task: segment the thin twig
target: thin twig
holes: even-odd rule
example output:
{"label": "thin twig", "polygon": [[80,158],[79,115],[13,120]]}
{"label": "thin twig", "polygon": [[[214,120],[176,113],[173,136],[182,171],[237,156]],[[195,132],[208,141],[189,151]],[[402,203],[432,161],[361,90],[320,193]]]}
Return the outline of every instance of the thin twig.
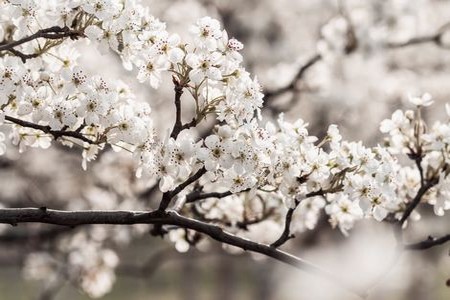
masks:
{"label": "thin twig", "polygon": [[24,63],[29,59],[35,58],[39,56],[40,55],[39,53],[27,54],[24,53],[13,48],[8,50],[10,52],[16,56],[18,56]]}
{"label": "thin twig", "polygon": [[407,206],[399,222],[400,227],[404,224],[411,214],[421,201],[422,197],[435,185],[437,184],[438,180],[436,179],[432,179],[420,187],[416,195],[413,199]]}
{"label": "thin twig", "polygon": [[448,234],[441,237],[437,238],[430,236],[425,240],[420,242],[408,244],[404,245],[404,249],[407,250],[424,250],[437,246],[442,245],[449,241],[450,241],[450,234]]}
{"label": "thin twig", "polygon": [[53,27],[42,29],[31,35],[23,38],[19,40],[15,41],[8,42],[0,45],[0,51],[9,50],[20,45],[31,41],[39,38],[54,39],[59,39],[67,37],[75,38],[84,34],[80,32],[72,30],[67,27],[53,26]]}
{"label": "thin twig", "polygon": [[[232,195],[234,194],[230,191],[222,192],[203,192],[198,190],[194,190],[186,196],[186,199],[185,203],[190,203],[206,199],[213,198],[217,198],[219,199],[227,197]],[[251,189],[247,189],[240,192],[238,193],[242,193],[250,190]]]}
{"label": "thin twig", "polygon": [[97,142],[87,138],[82,134],[78,132],[73,131],[59,130],[52,130],[50,126],[46,126],[33,123],[19,119],[6,115],[5,120],[21,126],[34,129],[39,130],[45,133],[49,134],[53,136],[55,140],[62,137],[70,137],[78,139],[84,142],[86,142],[90,144],[96,144]]}
{"label": "thin twig", "polygon": [[183,93],[183,85],[177,80],[175,76],[174,77],[173,75],[172,80],[174,84],[175,97],[174,101],[176,110],[176,118],[174,126],[170,135],[170,137],[176,139],[179,133],[182,131],[183,127],[181,119],[181,97]]}
{"label": "thin twig", "polygon": [[183,190],[188,186],[193,183],[199,179],[207,172],[205,168],[203,166],[202,168],[198,170],[195,174],[190,177],[184,182],[178,186],[172,191],[165,192],[163,195],[159,208],[159,210],[166,210],[169,205],[171,200]]}
{"label": "thin twig", "polygon": [[266,104],[270,103],[274,98],[283,94],[290,91],[294,91],[295,90],[298,83],[303,77],[310,68],[322,59],[322,57],[320,54],[316,54],[307,60],[307,62],[300,67],[297,73],[291,81],[286,85],[280,88],[270,91],[271,90],[263,92],[265,95],[264,100]]}
{"label": "thin twig", "polygon": [[396,49],[397,48],[402,48],[412,46],[429,43],[433,43],[439,47],[448,48],[448,46],[444,45],[443,41],[443,37],[450,28],[450,22],[447,22],[438,29],[436,33],[424,36],[413,37],[406,41],[402,42],[389,42],[385,44],[386,48]]}
{"label": "thin twig", "polygon": [[186,123],[181,126],[181,130],[180,131],[191,128],[197,126],[197,125],[199,122],[197,118],[193,118],[191,121]]}
{"label": "thin twig", "polygon": [[28,59],[30,59],[39,56],[39,53],[25,54],[18,50],[14,48],[23,44],[37,39],[42,38],[53,40],[67,38],[76,39],[79,37],[84,36],[84,33],[76,30],[73,30],[68,27],[53,26],[53,27],[42,29],[33,34],[16,41],[3,41],[0,45],[0,52],[4,51],[8,51],[17,56],[21,58],[24,63]]}
{"label": "thin twig", "polygon": [[[290,233],[290,228],[292,220],[293,215],[296,209],[300,203],[300,201],[296,200],[295,203],[294,207],[289,208],[285,216],[285,222],[284,229],[282,233],[278,239],[269,246],[276,248],[284,244],[285,243],[289,240],[295,237],[294,235]],[[321,196],[325,195],[328,191],[320,190],[318,191],[312,192],[307,194],[304,199],[309,198],[316,196]]]}

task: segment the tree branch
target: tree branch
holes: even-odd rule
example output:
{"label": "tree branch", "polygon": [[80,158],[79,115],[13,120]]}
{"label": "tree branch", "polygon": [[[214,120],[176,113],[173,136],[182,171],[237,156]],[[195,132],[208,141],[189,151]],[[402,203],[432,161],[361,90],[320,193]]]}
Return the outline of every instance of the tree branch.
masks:
{"label": "tree branch", "polygon": [[198,170],[195,174],[190,177],[184,182],[178,186],[172,191],[167,191],[169,192],[164,193],[159,207],[159,210],[166,210],[169,205],[172,198],[178,194],[188,186],[193,183],[199,179],[207,172],[205,168],[203,166],[202,168]]}
{"label": "tree branch", "polygon": [[441,237],[437,238],[430,236],[425,240],[420,242],[408,244],[407,243],[404,247],[405,250],[424,250],[437,246],[442,245],[449,241],[450,241],[450,234],[448,234]]}
{"label": "tree branch", "polygon": [[84,33],[76,30],[72,30],[68,27],[53,26],[53,27],[42,29],[31,35],[16,41],[3,41],[0,45],[0,51],[9,51],[18,56],[25,62],[28,59],[33,58],[38,56],[40,54],[25,54],[15,49],[14,48],[28,42],[41,38],[49,39],[53,40],[60,39],[68,37],[72,39],[76,39],[79,37],[84,35]]}
{"label": "tree branch", "polygon": [[[295,202],[295,206],[291,208],[289,208],[286,214],[285,219],[285,224],[284,229],[280,237],[274,242],[269,246],[276,248],[284,244],[285,243],[290,239],[291,239],[295,237],[294,235],[290,233],[290,227],[292,220],[293,215],[296,209],[300,203],[300,201],[296,200]],[[316,196],[321,196],[325,195],[328,191],[320,190],[318,191],[313,192],[306,194],[306,195],[304,199],[309,198]]]}
{"label": "tree branch", "polygon": [[202,193],[201,191],[196,191],[194,190],[186,196],[186,202],[184,203],[190,203],[205,199],[212,198],[216,198],[221,199],[219,198],[224,198],[233,194],[231,191],[221,192],[223,193],[217,192]]}
{"label": "tree branch", "polygon": [[82,134],[78,132],[74,131],[58,130],[52,130],[50,126],[46,126],[33,123],[19,119],[6,115],[5,120],[21,126],[23,127],[30,128],[42,131],[43,132],[52,135],[56,141],[59,137],[70,137],[78,139],[84,142],[86,142],[90,144],[96,144],[97,142],[87,138]]}
{"label": "tree branch", "polygon": [[40,55],[39,53],[27,54],[26,54],[22,52],[12,48],[12,49],[7,50],[16,56],[20,58],[24,64],[26,61],[26,60],[38,57]]}
{"label": "tree branch", "polygon": [[436,178],[427,182],[419,188],[419,189],[416,195],[406,208],[402,217],[399,222],[400,227],[404,224],[411,214],[421,201],[422,198],[428,191],[430,189],[435,185],[436,185],[438,181]]}
{"label": "tree branch", "polygon": [[438,44],[438,43],[440,39],[440,35],[439,34],[435,34],[433,35],[427,36],[415,37],[403,42],[390,42],[386,44],[387,49],[388,48],[402,48],[410,46],[412,46],[425,43],[430,43],[430,42]]}
{"label": "tree branch", "polygon": [[288,210],[285,217],[284,228],[283,232],[277,240],[271,244],[271,248],[272,247],[276,248],[282,245],[290,239],[294,238],[295,236],[294,235],[290,233],[290,227],[292,220],[292,218],[296,208],[298,207],[299,201],[296,201],[294,207],[288,209]]}
{"label": "tree branch", "polygon": [[275,90],[269,91],[264,91],[265,97],[264,96],[265,104],[267,104],[272,101],[275,97],[279,96],[287,92],[295,90],[297,83],[302,79],[306,72],[308,70],[314,65],[322,59],[322,56],[320,54],[316,54],[309,58],[305,64],[300,67],[297,73],[291,81],[291,82],[284,86]]}
{"label": "tree branch", "polygon": [[175,100],[174,100],[176,111],[176,118],[174,126],[172,131],[170,135],[170,137],[176,139],[179,133],[182,131],[183,127],[181,119],[181,97],[183,93],[183,85],[177,80],[175,76],[173,76],[172,78],[173,84],[174,82]]}
{"label": "tree branch", "polygon": [[365,296],[359,291],[343,282],[341,279],[318,267],[304,260],[270,246],[251,241],[234,235],[225,231],[220,227],[202,222],[182,216],[173,211],[161,211],[157,210],[152,212],[136,211],[67,211],[33,208],[10,208],[8,209],[0,209],[0,223],[16,225],[20,223],[43,223],[68,226],[75,226],[91,224],[111,224],[120,225],[143,224],[168,225],[173,225],[192,230],[206,235],[217,241],[240,248],[244,250],[262,254],[301,270],[307,271],[336,283],[348,290],[362,297]]}
{"label": "tree branch", "polygon": [[181,126],[181,128],[180,133],[183,130],[188,129],[192,127],[195,127],[199,122],[200,121],[196,118],[193,118],[191,121],[186,123]]}
{"label": "tree branch", "polygon": [[443,42],[443,37],[446,33],[446,32],[450,27],[450,21],[442,26],[441,26],[436,33],[424,36],[414,37],[406,41],[402,42],[390,42],[386,43],[385,47],[394,49],[398,48],[402,48],[421,44],[429,43],[433,43],[438,46],[444,48],[448,48],[448,46],[444,45]]}

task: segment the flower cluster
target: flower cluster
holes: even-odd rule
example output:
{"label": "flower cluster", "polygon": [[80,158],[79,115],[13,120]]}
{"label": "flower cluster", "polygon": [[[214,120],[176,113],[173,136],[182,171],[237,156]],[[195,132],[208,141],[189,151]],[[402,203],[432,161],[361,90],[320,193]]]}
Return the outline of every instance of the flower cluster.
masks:
{"label": "flower cluster", "polygon": [[118,53],[121,57],[125,67],[129,69],[135,66],[138,70],[137,79],[141,82],[149,82],[152,87],[158,88],[162,80],[162,74],[166,71],[173,73],[186,88],[190,90],[196,102],[198,112],[208,113],[217,112],[219,120],[231,123],[237,122],[241,124],[252,119],[256,110],[262,106],[262,94],[257,80],[251,78],[249,73],[241,66],[242,58],[239,52],[243,47],[242,43],[233,38],[229,38],[227,32],[221,29],[218,21],[208,17],[204,17],[191,27],[191,38],[184,41],[176,34],[167,33],[165,24],[152,16],[141,6],[130,1],[125,3],[121,6],[113,5],[118,3],[111,1],[99,1],[95,4],[83,4],[80,9],[94,18],[85,29],[86,36],[92,41],[96,41],[101,52],[105,52],[108,48]]}
{"label": "flower cluster", "polygon": [[[121,83],[109,84],[99,77],[95,76],[87,80],[87,75],[77,65],[70,70],[66,74],[58,72],[41,72],[42,68],[51,63],[44,60],[27,63],[27,69],[23,68],[19,58],[9,56],[0,61],[0,72],[5,79],[0,87],[3,91],[1,103],[4,115],[14,123],[16,119],[33,123],[38,126],[18,126],[11,134],[11,140],[23,151],[28,147],[49,148],[54,132],[71,131],[86,137],[81,145],[85,148],[84,158],[89,161],[105,143],[127,148],[135,144],[140,144],[153,138],[153,131],[149,104],[133,101],[131,96],[122,93]],[[67,142],[76,142],[78,140],[67,138]],[[46,133],[38,128],[47,127]]]}
{"label": "flower cluster", "polygon": [[[345,234],[352,227],[355,221],[365,216],[381,221],[390,213],[397,213],[401,208],[402,201],[396,195],[396,174],[400,171],[400,167],[394,157],[382,147],[366,148],[360,143],[343,141],[335,125],[331,125],[324,140],[317,144],[317,138],[308,135],[307,124],[300,120],[293,124],[288,122],[281,115],[277,125],[268,122],[264,128],[254,123],[243,126],[234,131],[227,125],[219,127],[214,134],[207,137],[197,151],[197,159],[203,162],[209,176],[202,182],[205,189],[216,190],[225,189],[233,193],[248,192],[263,199],[267,207],[274,207],[278,213],[283,214],[284,210],[280,203],[284,202],[288,208],[294,208],[300,204],[298,213],[295,217],[295,230],[313,229],[323,207],[330,218],[331,225],[338,226]],[[226,220],[235,220],[229,223],[234,224],[241,219],[245,208],[245,195],[241,198],[239,206],[233,201],[234,210],[228,209]],[[217,217],[217,204],[215,199],[204,201],[201,208],[206,211],[204,215],[213,220],[224,220]],[[313,196],[325,196],[326,202],[319,197],[309,198]],[[221,206],[225,205],[225,199],[221,199]],[[329,150],[324,149],[328,143]]]}
{"label": "flower cluster", "polygon": [[[430,94],[425,94],[420,97],[409,97],[410,102],[416,106],[416,111],[410,110],[405,111],[398,110],[393,113],[391,119],[387,119],[382,122],[379,129],[384,133],[388,133],[389,137],[386,141],[387,149],[392,153],[403,153],[407,155],[416,162],[417,169],[405,167],[400,177],[397,190],[400,195],[409,202],[413,196],[410,192],[416,190],[422,185],[427,182],[435,185],[426,196],[427,201],[434,206],[434,210],[437,215],[443,215],[445,210],[450,209],[450,201],[447,187],[450,182],[448,176],[449,151],[450,139],[450,125],[448,121],[443,123],[439,121],[436,122],[429,128],[421,116],[422,107],[430,106],[432,102]],[[447,103],[446,108],[448,117],[450,117],[450,108]]]}

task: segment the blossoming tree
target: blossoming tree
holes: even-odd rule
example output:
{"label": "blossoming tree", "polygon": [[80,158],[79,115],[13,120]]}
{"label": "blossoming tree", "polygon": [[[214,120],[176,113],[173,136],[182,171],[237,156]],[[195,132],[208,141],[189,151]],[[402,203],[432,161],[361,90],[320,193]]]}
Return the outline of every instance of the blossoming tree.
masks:
{"label": "blossoming tree", "polygon": [[[132,157],[135,175],[148,184],[144,196],[155,197],[157,188],[161,194],[157,207],[152,208],[137,198],[125,205],[102,210],[65,208],[58,210],[46,206],[30,208],[4,207],[0,209],[0,222],[16,226],[21,223],[43,223],[74,227],[98,224],[130,225],[147,223],[153,236],[168,237],[181,252],[211,238],[223,244],[260,254],[339,283],[363,298],[368,289],[350,286],[324,269],[280,249],[300,232],[315,227],[321,212],[325,212],[331,225],[347,236],[360,220],[369,218],[392,224],[398,244],[398,250],[426,249],[450,241],[450,235],[418,241],[405,241],[402,234],[421,204],[432,206],[436,216],[443,216],[450,207],[450,124],[448,119],[427,125],[422,116],[433,101],[429,94],[410,96],[411,110],[397,110],[379,126],[386,138],[374,147],[343,139],[336,124],[330,125],[324,136],[310,136],[307,123],[300,119],[291,123],[281,114],[274,120],[261,117],[265,98],[258,80],[243,68],[242,43],[228,35],[217,20],[205,16],[191,26],[189,37],[166,31],[166,26],[137,1],[96,0],[92,1],[65,0],[59,1],[8,0],[0,3],[0,155],[6,154],[8,142],[16,145],[21,153],[31,148],[64,147],[79,152],[82,157],[82,168],[86,170],[99,155],[111,149]],[[86,45],[97,48],[102,53],[113,52],[121,61],[125,69],[136,73],[138,81],[157,89],[161,86],[173,86],[174,115],[168,131],[156,129],[150,103],[135,97],[123,82],[106,80],[85,70],[79,59],[78,48]],[[89,241],[88,235],[63,242],[65,251],[80,251],[70,261],[71,267],[85,270],[78,273],[81,288],[93,297],[101,296],[111,288],[112,280],[101,289],[89,277],[91,265],[85,262],[96,256],[102,265],[100,272],[112,278],[118,262],[114,252]],[[283,88],[265,93],[267,101],[295,87],[295,83],[316,62],[329,58],[329,53],[350,53],[358,48],[350,22],[344,15],[326,26],[318,48],[319,52],[300,68],[293,82]],[[441,44],[444,28],[431,40]],[[385,48],[402,46],[384,41]],[[256,230],[264,232],[256,237],[248,232]],[[32,265],[39,253],[34,253],[29,260]],[[206,134],[198,135],[198,128],[206,128]],[[450,105],[445,108],[450,119]],[[51,265],[49,257],[42,262]]]}

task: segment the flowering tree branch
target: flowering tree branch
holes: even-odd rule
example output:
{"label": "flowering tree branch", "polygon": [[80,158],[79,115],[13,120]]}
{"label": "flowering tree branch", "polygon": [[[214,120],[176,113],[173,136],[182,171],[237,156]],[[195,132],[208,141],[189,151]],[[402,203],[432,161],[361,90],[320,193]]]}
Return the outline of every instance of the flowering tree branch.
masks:
{"label": "flowering tree branch", "polygon": [[53,26],[53,27],[42,29],[33,34],[16,41],[5,41],[0,44],[0,51],[9,50],[23,44],[39,38],[52,39],[59,39],[67,37],[76,38],[82,35],[82,33],[77,31],[71,30],[70,28],[66,27]]}
{"label": "flowering tree branch", "polygon": [[[244,239],[226,232],[221,227],[196,220],[184,217],[173,211],[167,211],[163,212],[158,210],[150,212],[136,211],[68,211],[54,210],[42,208],[15,208],[11,209],[0,209],[0,223],[10,224],[16,226],[21,223],[42,223],[66,226],[70,228],[82,225],[101,224],[127,225],[140,224],[174,225],[193,230],[207,235],[220,242],[238,247],[244,250],[260,253],[292,266],[326,278],[342,285],[343,283],[334,276],[312,264],[280,250],[276,249],[274,245],[269,246]],[[405,250],[425,250],[445,243],[450,241],[450,235],[446,235],[439,238],[434,238],[430,237],[426,240],[421,242],[403,245]],[[358,295],[363,296],[362,292],[346,286]]]}
{"label": "flowering tree branch", "polygon": [[20,51],[13,48],[6,50],[12,53],[12,54],[18,57],[23,61],[21,62],[25,62],[29,59],[35,58],[40,56],[40,53],[26,54]]}
{"label": "flowering tree branch", "polygon": [[99,142],[90,139],[86,137],[81,133],[76,131],[58,130],[54,130],[49,126],[41,125],[33,123],[13,117],[6,115],[4,119],[8,121],[23,127],[30,128],[42,131],[44,133],[52,135],[54,138],[56,140],[62,137],[69,137],[77,139],[90,144],[95,144]]}
{"label": "flowering tree branch", "polygon": [[184,217],[173,211],[162,211],[158,210],[150,212],[136,211],[65,211],[40,208],[17,208],[15,209],[0,209],[0,223],[15,225],[22,223],[42,223],[67,226],[72,227],[90,224],[108,224],[121,225],[144,224],[167,225],[174,225],[193,230],[197,232],[202,233],[220,242],[240,248],[244,250],[262,254],[294,267],[328,279],[345,287],[359,296],[363,296],[360,291],[348,286],[336,277],[316,266],[306,261],[270,246],[258,243],[236,236],[225,231],[221,227]]}
{"label": "flowering tree branch", "polygon": [[[360,142],[344,141],[336,125],[330,125],[322,141],[308,133],[307,124],[301,119],[290,123],[281,114],[277,121],[260,119],[264,96],[257,79],[243,68],[242,44],[222,30],[219,22],[209,17],[200,18],[191,29],[191,35],[185,39],[166,31],[166,26],[136,2],[103,4],[90,1],[74,2],[68,11],[50,6],[43,9],[19,1],[0,3],[3,12],[21,12],[20,19],[10,23],[6,39],[0,46],[0,125],[11,125],[10,141],[24,150],[28,147],[48,148],[52,140],[73,139],[83,142],[83,169],[108,145],[130,153],[131,173],[158,184],[141,193],[141,197],[151,197],[159,189],[162,194],[158,209],[148,212],[138,203],[131,203],[129,210],[119,211],[88,210],[82,211],[51,210],[46,208],[0,209],[0,222],[13,225],[30,222],[63,225],[69,228],[91,224],[153,224],[151,234],[163,236],[167,233],[174,244],[195,245],[202,234],[223,243],[267,256],[342,284],[360,296],[364,294],[310,263],[277,249],[294,236],[292,223],[302,225],[296,231],[312,229],[324,210],[331,225],[340,229],[345,236],[357,221],[368,217],[382,222],[389,215],[395,220],[398,237],[412,213],[427,196],[434,197],[430,202],[438,216],[448,209],[449,181],[447,170],[450,124],[439,122],[428,129],[420,114],[421,108],[431,104],[431,96],[411,97],[410,102],[416,107],[415,111],[397,111],[380,125],[380,130],[389,135],[384,146],[367,147]],[[110,84],[100,77],[87,75],[77,63],[76,55],[61,42],[66,38],[74,39],[86,36],[103,54],[114,50],[127,69],[137,68],[137,80],[158,89],[165,72],[173,75],[175,116],[169,136],[156,132],[149,103],[137,101],[129,90],[116,81]],[[357,41],[358,29],[342,6],[340,16],[331,20],[321,32],[321,44],[316,54],[300,67],[291,82],[279,89],[266,92],[266,104],[276,97],[296,89],[306,72],[320,61],[326,62],[354,52],[366,41]],[[265,226],[281,234],[272,245],[259,243],[241,237],[252,231],[253,227],[266,234]],[[182,123],[182,96],[185,89],[194,97],[196,114],[191,122]],[[402,239],[398,239],[398,248],[423,249],[447,242],[448,236],[404,246]],[[215,128],[199,138],[194,130],[205,117],[215,115]],[[26,54],[23,45],[42,38],[46,39],[45,45],[34,53]],[[55,26],[44,29],[58,13],[63,23],[72,24],[72,28]],[[410,44],[433,41],[441,44],[443,33],[437,37],[412,39]],[[0,131],[0,156],[7,152],[6,135]],[[403,165],[399,156],[407,152],[413,161]],[[102,251],[93,251],[89,255],[99,254],[98,264],[105,267]],[[81,266],[82,277],[89,273],[91,266]],[[173,200],[181,214],[168,209]],[[107,271],[114,269],[118,263],[112,258]],[[27,36],[24,27],[35,34]],[[11,32],[17,41],[10,41]],[[413,198],[410,191],[417,191]]]}
{"label": "flowering tree branch", "polygon": [[19,56],[24,63],[28,59],[34,58],[38,57],[41,53],[25,54],[15,48],[21,45],[41,38],[49,40],[57,40],[65,38],[76,39],[80,37],[84,36],[83,32],[77,30],[73,30],[68,27],[53,26],[49,28],[39,30],[35,33],[31,35],[27,36],[16,41],[8,41],[6,40],[0,43],[0,52],[4,51],[8,51],[15,55]]}

